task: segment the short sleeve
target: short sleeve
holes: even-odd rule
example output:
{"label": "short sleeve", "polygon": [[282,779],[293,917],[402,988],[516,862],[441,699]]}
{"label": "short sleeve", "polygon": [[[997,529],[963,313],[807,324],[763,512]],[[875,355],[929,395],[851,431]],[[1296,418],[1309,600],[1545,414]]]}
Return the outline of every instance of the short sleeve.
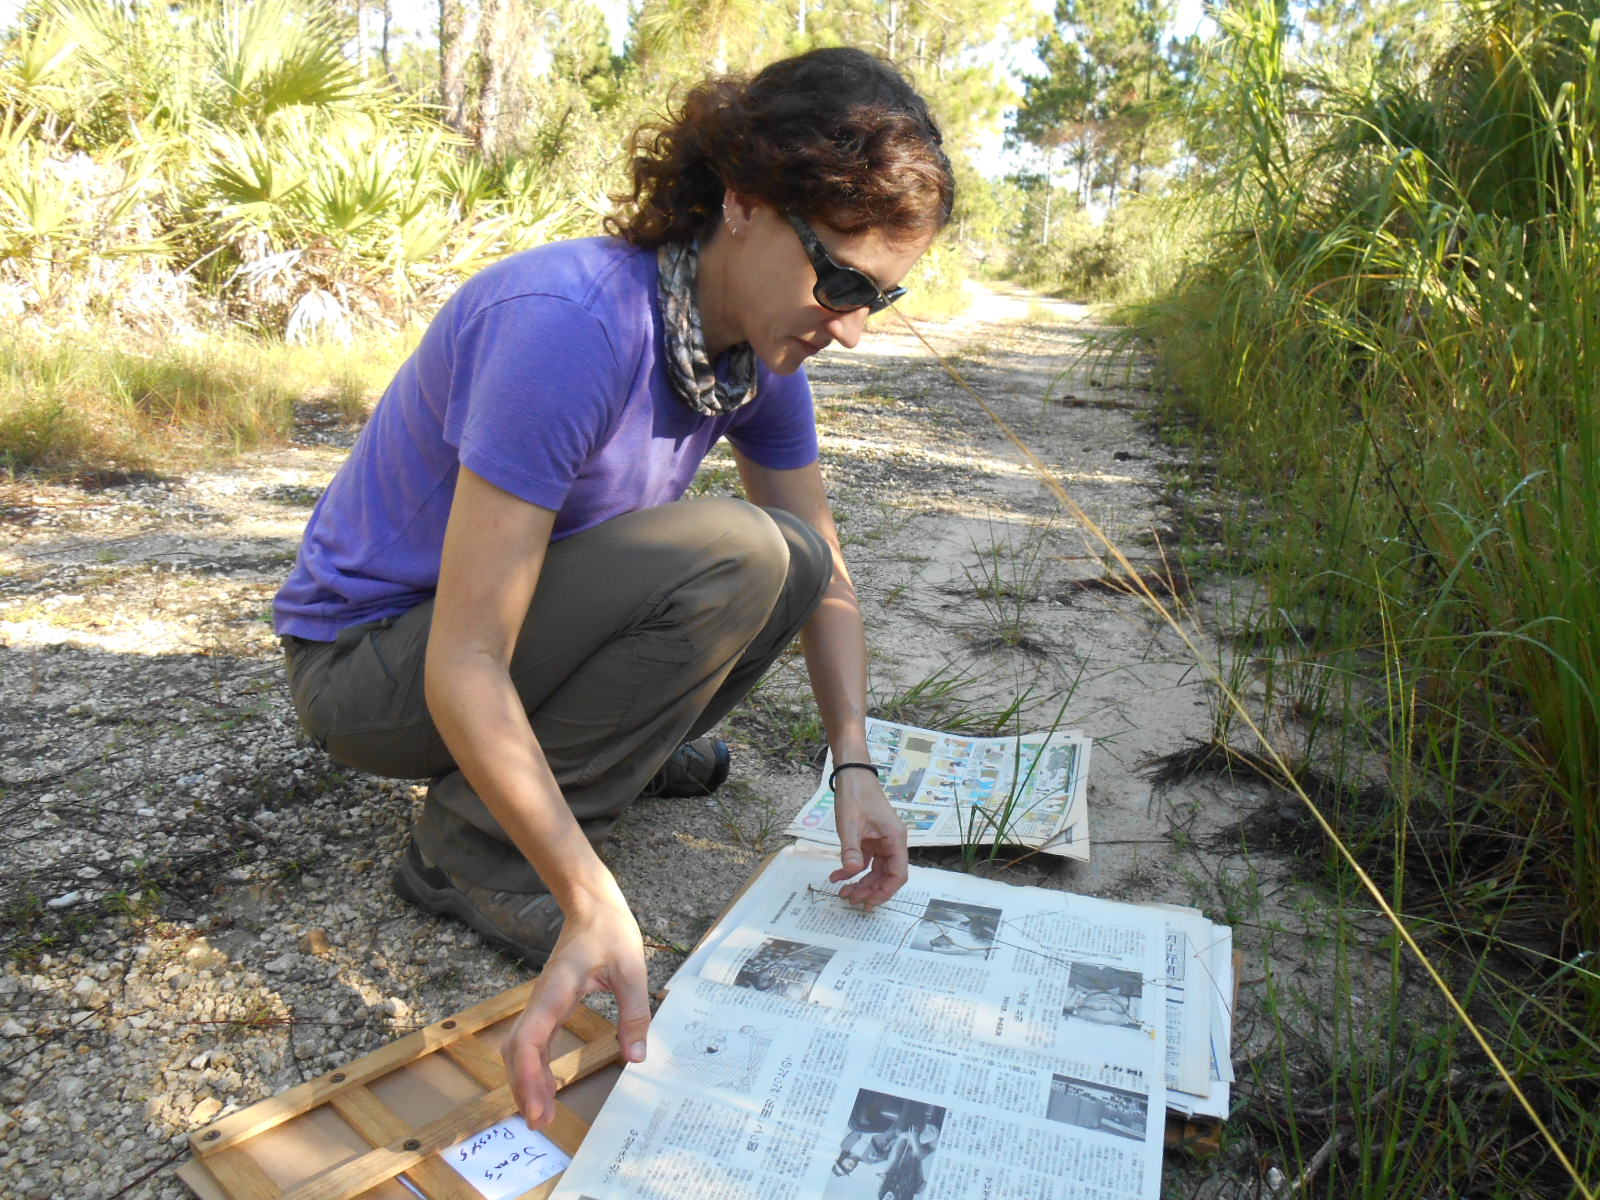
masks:
{"label": "short sleeve", "polygon": [[762,369],[758,379],[757,397],[737,411],[725,434],[731,444],[743,455],[761,466],[779,470],[792,469],[809,465],[818,459],[818,442],[811,389],[803,369],[785,377]]}
{"label": "short sleeve", "polygon": [[580,469],[608,432],[625,389],[614,350],[601,323],[586,309],[570,301],[541,293],[504,299],[468,317],[453,342],[443,438],[457,449],[459,462],[499,488],[541,507],[559,511]]}

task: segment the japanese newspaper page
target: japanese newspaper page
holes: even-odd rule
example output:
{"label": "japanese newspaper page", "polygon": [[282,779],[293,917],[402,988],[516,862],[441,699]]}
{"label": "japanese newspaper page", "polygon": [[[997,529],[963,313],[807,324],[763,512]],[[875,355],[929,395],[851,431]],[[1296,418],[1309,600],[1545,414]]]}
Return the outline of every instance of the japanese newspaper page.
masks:
{"label": "japanese newspaper page", "polygon": [[918,868],[892,902],[868,913],[840,901],[826,878],[837,860],[816,848],[793,847],[777,856],[680,971],[651,1027],[647,1062],[628,1067],[554,1195],[572,1200],[1151,1200],[1158,1195],[1167,1091],[1171,912]]}

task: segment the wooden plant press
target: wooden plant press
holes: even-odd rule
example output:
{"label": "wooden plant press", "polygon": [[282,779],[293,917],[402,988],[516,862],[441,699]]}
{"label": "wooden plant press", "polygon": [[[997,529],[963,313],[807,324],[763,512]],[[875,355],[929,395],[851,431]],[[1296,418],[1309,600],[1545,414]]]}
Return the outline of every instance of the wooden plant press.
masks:
{"label": "wooden plant press", "polygon": [[[441,1151],[513,1115],[515,1110],[499,1051],[512,1022],[526,1005],[533,985],[531,980],[408,1035],[338,1069],[219,1120],[191,1135],[192,1157],[176,1173],[201,1200],[405,1200],[481,1200],[481,1194],[439,1156]],[[574,1154],[621,1070],[621,1054],[614,1024],[581,1005],[552,1044],[552,1066],[559,1089],[556,1117],[542,1133],[568,1155]],[[520,1195],[517,1200],[542,1200],[558,1185],[559,1175]]]}

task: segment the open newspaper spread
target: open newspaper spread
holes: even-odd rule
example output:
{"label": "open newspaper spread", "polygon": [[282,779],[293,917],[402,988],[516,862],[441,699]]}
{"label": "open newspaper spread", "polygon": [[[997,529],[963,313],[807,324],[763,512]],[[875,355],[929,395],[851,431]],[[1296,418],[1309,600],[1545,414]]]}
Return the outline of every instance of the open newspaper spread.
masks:
{"label": "open newspaper spread", "polygon": [[[870,719],[866,722],[869,752],[880,773],[886,795],[907,826],[909,846],[1001,843],[1028,846],[1051,854],[1086,860],[1089,856],[1086,787],[1091,741],[1075,730],[1002,737],[969,737]],[[826,783],[834,765],[830,754],[823,768],[822,783],[785,832],[790,835],[837,846],[832,793]]]}
{"label": "open newspaper spread", "polygon": [[[1169,1077],[1212,1094],[1209,974],[1226,933],[1192,913],[1105,901],[916,867],[893,901],[868,914],[837,898],[827,878],[837,859],[815,847],[795,847],[778,854],[680,970],[650,1030],[648,1061],[627,1068],[554,1195],[567,1200],[1138,1200],[1158,1196]],[[1199,1039],[1202,1067],[1193,1069],[1187,1048],[1168,1039],[1168,1020]]]}

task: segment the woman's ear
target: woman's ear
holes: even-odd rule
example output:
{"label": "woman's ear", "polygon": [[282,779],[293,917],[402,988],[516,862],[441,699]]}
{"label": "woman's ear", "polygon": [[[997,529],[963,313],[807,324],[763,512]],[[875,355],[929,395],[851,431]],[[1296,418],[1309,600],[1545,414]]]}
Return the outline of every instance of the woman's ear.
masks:
{"label": "woman's ear", "polygon": [[731,235],[738,237],[747,230],[754,215],[759,202],[730,188],[725,190],[722,206],[722,216],[724,227]]}

